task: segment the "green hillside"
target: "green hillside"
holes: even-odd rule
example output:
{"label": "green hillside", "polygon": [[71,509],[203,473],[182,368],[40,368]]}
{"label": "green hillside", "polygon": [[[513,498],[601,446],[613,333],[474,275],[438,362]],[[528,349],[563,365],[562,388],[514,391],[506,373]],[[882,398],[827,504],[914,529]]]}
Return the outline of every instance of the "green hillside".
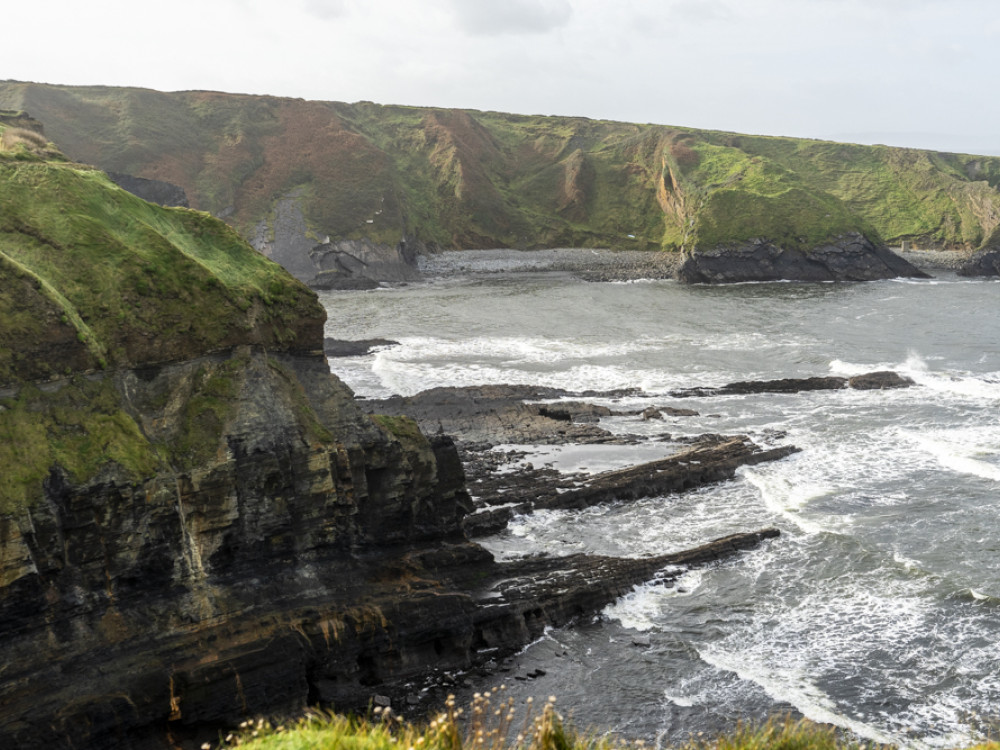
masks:
{"label": "green hillside", "polygon": [[111,170],[183,186],[193,207],[222,216],[246,238],[270,225],[276,201],[297,189],[311,236],[336,240],[366,238],[389,244],[406,235],[446,248],[588,246],[693,249],[763,237],[799,248],[853,230],[895,245],[905,240],[926,247],[975,249],[1000,223],[1000,158],[728,133],[563,117],[521,116],[500,113],[311,101],[205,92],[163,93],[139,89],[61,86],[0,82],[0,108],[23,110],[45,123],[46,134],[75,159]]}
{"label": "green hillside", "polygon": [[[36,133],[0,123],[0,335],[0,513],[37,498],[43,480],[54,464],[62,467],[74,481],[83,482],[112,462],[137,479],[151,474],[165,455],[145,438],[112,382],[117,371],[184,360],[249,344],[283,352],[314,348],[321,341],[324,313],[313,293],[276,265],[251,249],[230,227],[202,212],[153,206],[118,188],[102,172],[69,161]],[[224,366],[210,365],[198,387],[204,397],[190,420],[193,426],[227,397],[232,386]],[[173,459],[193,446],[175,445]]]}

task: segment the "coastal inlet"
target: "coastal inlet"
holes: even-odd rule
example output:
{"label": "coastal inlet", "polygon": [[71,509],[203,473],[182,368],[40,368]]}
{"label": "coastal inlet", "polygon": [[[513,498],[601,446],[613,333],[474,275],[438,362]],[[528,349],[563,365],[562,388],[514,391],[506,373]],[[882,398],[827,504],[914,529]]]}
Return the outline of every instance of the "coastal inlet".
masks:
{"label": "coastal inlet", "polygon": [[[997,734],[1000,717],[1000,557],[997,552],[1000,427],[995,416],[1000,397],[1000,284],[938,272],[937,278],[849,284],[743,284],[724,287],[686,286],[670,280],[589,283],[570,273],[494,264],[486,273],[458,256],[428,282],[365,292],[320,293],[329,314],[326,336],[344,340],[380,338],[392,341],[366,354],[329,359],[332,369],[366,401],[413,395],[434,388],[510,383],[557,390],[525,403],[570,415],[563,423],[570,437],[602,433],[612,438],[487,440],[465,452],[471,477],[493,475],[495,484],[471,484],[480,501],[503,488],[503,477],[531,476],[540,489],[558,482],[581,484],[597,473],[669,457],[707,436],[745,436],[764,451],[793,444],[800,452],[736,469],[734,479],[689,490],[579,508],[541,508],[515,513],[481,541],[500,560],[581,553],[638,557],[681,551],[736,532],[777,526],[782,536],[736,557],[640,586],[609,606],[598,619],[547,633],[518,657],[498,664],[487,677],[464,676],[473,691],[504,682],[516,697],[559,695],[560,707],[582,725],[671,742],[787,711],[847,728],[864,738],[911,747],[952,747]],[[886,369],[914,382],[907,388],[733,392],[718,388],[734,382],[853,376]]]}

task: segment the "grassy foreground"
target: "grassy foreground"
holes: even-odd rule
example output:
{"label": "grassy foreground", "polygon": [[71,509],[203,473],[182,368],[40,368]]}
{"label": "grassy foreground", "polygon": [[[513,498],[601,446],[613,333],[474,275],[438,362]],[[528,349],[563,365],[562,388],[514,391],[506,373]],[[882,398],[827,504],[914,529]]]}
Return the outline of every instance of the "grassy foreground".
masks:
{"label": "grassy foreground", "polygon": [[[411,723],[387,710],[376,708],[370,718],[356,718],[333,714],[311,713],[293,723],[275,725],[263,719],[245,722],[239,731],[230,734],[217,744],[205,743],[201,750],[209,750],[239,747],[248,750],[622,750],[647,748],[642,740],[630,742],[590,733],[581,733],[565,723],[556,709],[556,698],[551,696],[538,710],[530,699],[520,713],[502,687],[493,693],[477,694],[467,712],[457,707],[453,696],[448,699],[445,710],[426,724]],[[879,746],[846,738],[831,726],[786,718],[755,726],[741,726],[729,734],[713,738],[694,737],[677,748],[681,750],[870,750]],[[991,742],[975,746],[974,750],[1000,750],[1000,744]]]}

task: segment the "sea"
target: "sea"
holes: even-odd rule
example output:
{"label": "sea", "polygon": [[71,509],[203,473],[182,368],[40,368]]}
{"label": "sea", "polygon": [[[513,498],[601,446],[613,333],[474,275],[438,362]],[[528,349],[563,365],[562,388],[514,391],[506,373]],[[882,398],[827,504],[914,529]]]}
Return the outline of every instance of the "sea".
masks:
{"label": "sea", "polygon": [[[776,716],[802,717],[839,726],[861,739],[913,748],[962,747],[1000,733],[1000,281],[963,279],[943,270],[932,279],[845,283],[762,283],[686,286],[673,281],[585,282],[569,273],[498,268],[452,272],[420,283],[371,291],[320,293],[329,315],[325,334],[339,339],[388,338],[401,343],[363,357],[330,360],[331,369],[362,398],[415,393],[431,387],[523,382],[573,390],[641,389],[640,395],[595,400],[619,410],[672,406],[698,410],[700,417],[608,417],[602,428],[645,438],[636,446],[519,446],[528,461],[567,471],[595,472],[668,455],[679,447],[657,439],[712,433],[748,435],[762,446],[793,444],[802,451],[784,460],[741,469],[734,480],[687,493],[575,511],[552,511],[516,518],[506,532],[482,541],[501,560],[531,554],[565,555],[579,552],[635,557],[683,550],[731,533],[777,526],[782,534],[760,548],[707,567],[684,571],[673,588],[652,581],[631,591],[591,620],[550,631],[523,651],[509,671],[474,683],[475,691],[501,684],[517,700],[552,696],[577,727],[665,745],[708,736]],[[914,388],[883,391],[850,390],[674,399],[671,390],[748,380],[856,374],[889,368],[914,380]]]}

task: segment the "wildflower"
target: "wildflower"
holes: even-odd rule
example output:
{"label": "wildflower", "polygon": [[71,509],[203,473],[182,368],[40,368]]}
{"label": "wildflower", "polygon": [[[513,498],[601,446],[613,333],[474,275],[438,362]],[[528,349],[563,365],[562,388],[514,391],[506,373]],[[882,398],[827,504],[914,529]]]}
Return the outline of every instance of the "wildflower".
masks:
{"label": "wildflower", "polygon": [[201,750],[211,750],[211,744],[208,742],[206,742],[201,745]]}

